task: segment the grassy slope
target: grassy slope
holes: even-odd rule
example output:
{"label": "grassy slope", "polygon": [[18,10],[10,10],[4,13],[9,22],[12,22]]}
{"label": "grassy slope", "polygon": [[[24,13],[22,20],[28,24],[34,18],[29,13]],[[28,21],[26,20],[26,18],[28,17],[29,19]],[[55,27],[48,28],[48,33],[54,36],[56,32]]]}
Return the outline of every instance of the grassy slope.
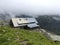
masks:
{"label": "grassy slope", "polygon": [[[53,42],[54,41],[48,40],[45,36],[42,35],[41,33],[38,32],[34,32],[29,30],[25,30],[25,29],[19,29],[20,28],[0,27],[0,45],[24,45],[26,43],[26,45],[60,45],[60,42],[57,42],[57,43]],[[26,42],[27,42],[27,43]]]}

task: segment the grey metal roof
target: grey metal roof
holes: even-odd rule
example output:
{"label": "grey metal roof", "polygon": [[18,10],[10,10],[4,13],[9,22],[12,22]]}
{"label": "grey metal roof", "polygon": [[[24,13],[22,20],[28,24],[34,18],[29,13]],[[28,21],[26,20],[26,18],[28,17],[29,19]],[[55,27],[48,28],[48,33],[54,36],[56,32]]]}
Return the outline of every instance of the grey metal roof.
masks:
{"label": "grey metal roof", "polygon": [[28,24],[27,26],[30,28],[39,27],[39,24],[38,26],[35,22],[34,24]]}

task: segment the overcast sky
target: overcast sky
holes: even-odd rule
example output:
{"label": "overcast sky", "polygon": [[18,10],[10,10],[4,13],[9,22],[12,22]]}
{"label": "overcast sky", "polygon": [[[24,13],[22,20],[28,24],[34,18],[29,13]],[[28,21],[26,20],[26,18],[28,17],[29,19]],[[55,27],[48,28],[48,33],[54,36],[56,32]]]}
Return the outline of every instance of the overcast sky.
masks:
{"label": "overcast sky", "polygon": [[46,14],[60,14],[60,0],[0,0],[0,11],[2,12],[6,11],[10,12],[14,12],[17,13],[15,12],[21,13],[32,14],[36,15],[43,14],[41,15]]}

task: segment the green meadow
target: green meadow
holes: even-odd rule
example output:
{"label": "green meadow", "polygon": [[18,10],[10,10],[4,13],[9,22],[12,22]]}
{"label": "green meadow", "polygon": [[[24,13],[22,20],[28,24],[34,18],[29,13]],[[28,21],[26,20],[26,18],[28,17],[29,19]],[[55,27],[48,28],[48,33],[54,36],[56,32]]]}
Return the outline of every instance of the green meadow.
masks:
{"label": "green meadow", "polygon": [[51,40],[50,40],[45,36],[39,32],[33,31],[32,32],[33,28],[32,30],[28,29],[15,28],[12,28],[8,26],[9,27],[5,26],[1,26],[0,29],[0,45],[60,45],[60,42],[55,42]]}

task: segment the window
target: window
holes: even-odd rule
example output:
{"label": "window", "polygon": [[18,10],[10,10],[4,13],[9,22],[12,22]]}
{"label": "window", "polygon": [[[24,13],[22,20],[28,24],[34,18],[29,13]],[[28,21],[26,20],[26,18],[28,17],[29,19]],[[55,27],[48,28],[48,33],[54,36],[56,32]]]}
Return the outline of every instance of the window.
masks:
{"label": "window", "polygon": [[21,21],[21,19],[18,20]]}
{"label": "window", "polygon": [[24,19],[27,20],[27,19],[28,18]]}

